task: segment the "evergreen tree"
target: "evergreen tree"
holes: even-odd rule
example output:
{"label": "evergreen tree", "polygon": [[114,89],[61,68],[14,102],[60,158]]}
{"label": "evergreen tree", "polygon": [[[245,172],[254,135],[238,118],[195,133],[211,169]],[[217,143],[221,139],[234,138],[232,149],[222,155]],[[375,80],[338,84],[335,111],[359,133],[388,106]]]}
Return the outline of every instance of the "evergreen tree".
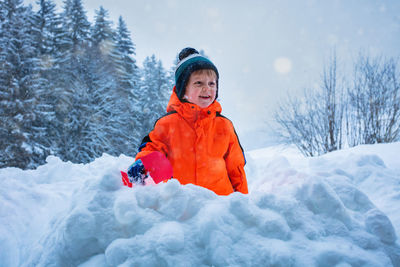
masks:
{"label": "evergreen tree", "polygon": [[90,24],[87,19],[81,0],[66,0],[64,3],[63,22],[64,34],[60,40],[62,52],[57,60],[59,68],[62,69],[62,74],[59,76],[55,85],[55,92],[57,95],[57,107],[56,114],[57,120],[60,124],[56,126],[58,138],[57,149],[56,154],[64,160],[70,160],[76,162],[87,162],[91,159],[89,151],[83,151],[85,144],[85,135],[87,132],[87,124],[85,121],[89,116],[84,112],[90,109],[89,96],[88,92],[92,86],[92,75],[89,69],[90,58],[89,53],[89,42]]}
{"label": "evergreen tree", "polygon": [[92,38],[92,42],[94,46],[99,48],[102,53],[103,50],[106,54],[113,46],[114,34],[114,32],[112,28],[112,22],[107,19],[108,15],[108,13],[101,5],[99,9],[99,10],[95,11],[96,13],[95,19],[95,23],[93,27],[91,36]]}
{"label": "evergreen tree", "polygon": [[65,30],[69,33],[69,36],[72,42],[73,50],[76,53],[80,52],[84,52],[82,48],[84,48],[87,44],[90,33],[90,24],[87,19],[86,12],[83,8],[82,1],[80,0],[65,0],[64,21],[64,26]]}
{"label": "evergreen tree", "polygon": [[138,92],[140,77],[139,69],[136,64],[135,56],[135,47],[131,39],[130,34],[122,17],[119,17],[116,39],[116,46],[117,52],[120,56],[116,66],[116,73],[117,87],[119,98],[116,102],[119,120],[117,124],[119,129],[121,129],[121,138],[126,141],[122,142],[117,139],[113,142],[113,146],[121,153],[128,155],[134,155],[137,147],[142,137],[139,129],[141,129],[140,120],[140,109]]}
{"label": "evergreen tree", "polygon": [[115,40],[115,33],[111,26],[112,26],[112,22],[108,18],[108,12],[101,6],[100,9],[96,11],[95,22],[94,26],[91,30],[91,39],[92,43],[91,48],[89,51],[90,59],[91,72],[97,72],[101,69],[103,75],[108,76],[109,79],[112,79],[115,74],[117,65],[119,62],[121,57],[116,49]]}
{"label": "evergreen tree", "polygon": [[113,122],[116,118],[115,114],[116,84],[114,77],[116,60],[120,57],[115,54],[115,34],[112,28],[112,22],[108,20],[108,12],[101,6],[95,15],[95,23],[91,31],[92,46],[89,52],[90,55],[89,70],[92,76],[92,81],[88,93],[90,110],[86,110],[87,118],[87,132],[85,138],[90,140],[86,142],[86,146],[91,147],[93,154],[93,158],[100,156],[104,152],[115,155],[115,151],[111,143],[110,134],[116,131],[114,127]]}
{"label": "evergreen tree", "polygon": [[57,97],[54,88],[57,84],[56,82],[60,73],[60,69],[58,65],[57,59],[59,56],[59,49],[61,45],[60,41],[63,34],[61,26],[61,18],[55,11],[56,6],[52,0],[38,0],[39,9],[37,13],[36,25],[38,25],[39,31],[37,39],[37,50],[39,61],[40,73],[41,81],[40,86],[37,90],[36,94],[38,98],[36,106],[36,110],[41,115],[37,117],[36,126],[42,130],[42,133],[39,137],[39,142],[46,147],[48,151],[56,151],[56,140],[58,139],[57,130],[59,123],[56,119]]}
{"label": "evergreen tree", "polygon": [[36,90],[40,85],[40,80],[38,67],[38,63],[35,52],[37,31],[35,27],[35,15],[30,8],[23,7],[21,0],[7,0],[2,3],[4,20],[1,24],[0,51],[0,96],[0,149],[2,152],[0,158],[0,167],[9,166],[13,166],[23,168],[31,168],[35,166],[35,162],[43,162],[43,157],[44,153],[43,148],[37,141],[37,135],[40,135],[40,129],[34,127],[37,114],[34,109],[37,99],[36,94]]}
{"label": "evergreen tree", "polygon": [[58,41],[61,24],[61,20],[59,16],[55,11],[56,6],[52,0],[38,0],[37,2],[40,8],[37,14],[37,23],[39,30],[40,34],[38,38],[39,54],[46,57],[41,60],[47,61],[42,63],[45,65],[50,66],[54,64],[54,60],[50,56],[55,53],[55,51],[58,46]]}
{"label": "evergreen tree", "polygon": [[117,32],[117,44],[120,51],[129,55],[136,55],[135,48],[135,46],[132,41],[130,35],[130,33],[123,18],[120,16],[118,21]]}
{"label": "evergreen tree", "polygon": [[70,27],[71,23],[69,18],[72,16],[71,7],[72,9],[72,0],[64,0],[64,4],[63,11],[59,16],[61,24],[61,27],[58,28],[57,35],[57,40],[55,50],[56,56],[55,54],[57,61],[58,59],[58,63],[62,63],[66,58],[67,57],[63,56],[66,52],[71,51],[73,46],[72,37],[70,33]]}
{"label": "evergreen tree", "polygon": [[32,168],[43,163],[46,156],[52,154],[74,162],[88,162],[105,152],[114,155],[125,154],[134,156],[138,144],[142,138],[151,128],[154,122],[164,111],[170,93],[171,85],[162,64],[153,56],[146,59],[143,70],[138,69],[135,58],[135,48],[125,23],[120,16],[115,32],[106,10],[102,6],[96,12],[95,23],[91,29],[80,0],[65,0],[63,13],[59,16],[55,11],[53,0],[37,0],[40,9],[35,13],[31,7],[23,7],[20,0],[0,1],[0,91],[0,167],[13,166],[24,168]]}
{"label": "evergreen tree", "polygon": [[142,82],[139,93],[140,95],[140,104],[142,108],[141,110],[142,136],[148,133],[152,128],[156,120],[166,112],[166,107],[171,89],[167,86],[169,85],[165,69],[163,67],[161,61],[156,59],[155,54],[150,57],[146,57],[143,63],[143,74]]}
{"label": "evergreen tree", "polygon": [[119,84],[119,86],[129,89],[137,88],[140,78],[139,70],[136,64],[136,60],[132,57],[136,55],[135,50],[135,46],[131,40],[130,33],[124,21],[120,15],[117,29],[116,42],[117,50],[121,56],[121,60],[118,65],[118,71],[117,75]]}

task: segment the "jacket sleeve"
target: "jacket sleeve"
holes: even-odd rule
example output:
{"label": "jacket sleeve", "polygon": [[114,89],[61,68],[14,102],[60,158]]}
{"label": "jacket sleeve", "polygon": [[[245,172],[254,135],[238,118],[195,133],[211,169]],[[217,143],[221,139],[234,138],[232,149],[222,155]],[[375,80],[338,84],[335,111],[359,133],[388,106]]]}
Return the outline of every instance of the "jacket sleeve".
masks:
{"label": "jacket sleeve", "polygon": [[149,154],[154,151],[158,151],[162,153],[166,156],[167,156],[168,151],[167,146],[166,131],[165,127],[162,123],[158,122],[157,122],[154,127],[152,131],[145,137],[143,139],[141,144],[139,148],[139,153],[136,155],[135,160],[137,160],[146,155]]}
{"label": "jacket sleeve", "polygon": [[244,194],[248,194],[248,187],[247,182],[246,175],[244,170],[245,160],[244,152],[241,146],[237,135],[232,124],[232,130],[230,136],[229,148],[225,157],[226,166],[227,166],[228,175],[231,181],[234,191],[238,191]]}

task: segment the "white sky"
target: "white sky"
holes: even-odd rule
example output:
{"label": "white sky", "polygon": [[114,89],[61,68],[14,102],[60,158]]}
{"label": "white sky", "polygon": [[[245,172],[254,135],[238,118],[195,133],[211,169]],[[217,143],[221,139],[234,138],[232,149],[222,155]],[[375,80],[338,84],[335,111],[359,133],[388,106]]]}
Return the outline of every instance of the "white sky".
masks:
{"label": "white sky", "polygon": [[[171,67],[178,52],[186,46],[191,46],[199,50],[203,49],[220,71],[220,98],[223,108],[223,113],[233,121],[245,148],[253,148],[258,145],[270,142],[269,137],[259,136],[259,131],[266,128],[265,121],[269,121],[278,101],[288,93],[292,94],[300,91],[305,87],[315,86],[319,81],[323,65],[327,61],[332,50],[336,48],[339,64],[348,68],[361,50],[371,54],[398,57],[400,53],[400,0],[332,0],[328,1],[306,0],[302,1],[288,0],[253,0],[249,1],[227,0],[145,0],[85,0],[84,4],[89,20],[93,21],[94,11],[101,5],[109,12],[110,18],[116,26],[118,16],[122,16],[132,34],[132,39],[136,46],[137,59],[140,65],[146,56],[154,54],[161,60],[166,68]],[[63,5],[62,1],[55,2],[60,9]]]}

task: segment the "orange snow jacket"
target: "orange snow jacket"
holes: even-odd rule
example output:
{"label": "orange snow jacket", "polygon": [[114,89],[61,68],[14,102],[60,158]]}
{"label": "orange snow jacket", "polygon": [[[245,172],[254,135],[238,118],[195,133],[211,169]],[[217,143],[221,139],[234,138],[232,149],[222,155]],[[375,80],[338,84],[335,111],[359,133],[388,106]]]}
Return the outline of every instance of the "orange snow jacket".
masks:
{"label": "orange snow jacket", "polygon": [[154,129],[143,139],[140,151],[136,156],[136,160],[154,151],[159,151],[166,155],[173,167],[173,177],[183,184],[189,183],[201,186],[209,189],[220,195],[227,195],[235,191],[247,194],[248,190],[246,177],[244,169],[245,161],[243,150],[240,144],[231,121],[219,114],[222,109],[219,103],[216,101],[207,108],[201,108],[194,104],[187,102],[181,102],[176,94],[174,89],[167,107],[167,114],[159,119],[155,124]]}

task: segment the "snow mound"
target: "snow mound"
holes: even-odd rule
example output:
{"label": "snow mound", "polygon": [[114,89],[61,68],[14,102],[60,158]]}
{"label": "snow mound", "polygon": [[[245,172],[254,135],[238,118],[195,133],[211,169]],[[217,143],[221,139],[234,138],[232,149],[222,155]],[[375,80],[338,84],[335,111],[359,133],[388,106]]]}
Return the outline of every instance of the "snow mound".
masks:
{"label": "snow mound", "polygon": [[[395,164],[387,164],[383,156],[373,152],[376,146],[371,146],[372,154],[355,149],[333,153],[319,158],[306,159],[292,153],[288,154],[276,149],[254,151],[247,154],[248,164],[247,169],[250,191],[249,195],[235,193],[228,196],[218,196],[206,189],[192,185],[181,185],[175,180],[153,186],[130,188],[122,186],[118,171],[127,167],[133,159],[123,156],[116,158],[106,155],[87,166],[61,162],[56,158],[50,158],[48,164],[33,171],[23,171],[11,168],[0,170],[0,220],[0,266],[223,266],[400,266],[400,251],[396,233],[398,217],[394,207],[399,205],[398,190],[400,173]],[[396,143],[386,149],[400,151],[400,145]],[[380,199],[381,207],[375,203],[374,198]]]}

